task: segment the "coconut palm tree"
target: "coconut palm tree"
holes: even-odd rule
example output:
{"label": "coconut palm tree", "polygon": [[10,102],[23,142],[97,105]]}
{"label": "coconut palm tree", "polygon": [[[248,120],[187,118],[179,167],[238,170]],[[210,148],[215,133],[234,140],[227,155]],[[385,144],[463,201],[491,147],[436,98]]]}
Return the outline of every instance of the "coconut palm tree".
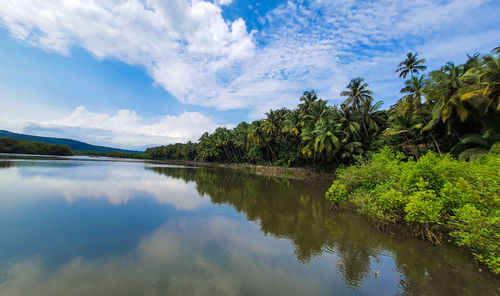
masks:
{"label": "coconut palm tree", "polygon": [[485,56],[482,63],[479,63],[467,71],[461,78],[465,85],[464,89],[466,90],[461,96],[462,101],[467,101],[480,98],[486,101],[483,112],[484,113],[488,112],[489,108],[492,107],[500,112],[500,55],[496,57],[492,56]]}
{"label": "coconut palm tree", "polygon": [[397,137],[399,136],[404,138],[406,144],[406,148],[404,145],[403,147],[406,151],[410,147],[416,147],[418,153],[417,158],[421,155],[417,145],[414,143],[415,133],[422,128],[422,123],[419,122],[418,118],[415,114],[405,113],[401,113],[397,110],[392,110],[391,114],[388,119],[389,127],[384,131],[384,135],[387,136]]}
{"label": "coconut palm tree", "polygon": [[366,101],[372,101],[373,99],[372,95],[373,93],[372,91],[367,89],[368,84],[363,82],[365,79],[358,77],[351,80],[347,87],[346,91],[341,92],[341,96],[347,97],[343,104],[344,108],[351,108],[356,111],[360,109],[362,104],[365,104]]}
{"label": "coconut palm tree", "polygon": [[397,70],[396,68],[396,73],[400,72],[399,73],[399,77],[406,78],[406,77],[409,73],[412,79],[415,75],[413,74],[417,74],[421,71],[425,71],[427,67],[423,64],[425,63],[425,59],[419,59],[418,57],[418,53],[414,53],[410,52],[406,54],[406,59],[399,64]]}
{"label": "coconut palm tree", "polygon": [[366,101],[361,111],[361,120],[368,140],[369,138],[368,134],[370,131],[377,132],[380,130],[380,126],[383,121],[382,113],[379,109],[383,105],[383,101],[378,101],[374,104],[372,104],[372,101]]}
{"label": "coconut palm tree", "polygon": [[467,58],[468,58],[465,64],[464,65],[464,72],[466,72],[470,69],[472,68],[476,68],[480,67],[481,63],[480,53],[475,53],[472,55],[467,54]]}
{"label": "coconut palm tree", "polygon": [[303,102],[299,104],[298,107],[302,112],[306,112],[309,110],[312,103],[318,100],[317,93],[313,90],[309,91],[305,91],[301,97],[300,96],[300,101]]}
{"label": "coconut palm tree", "polygon": [[291,111],[286,115],[284,123],[284,126],[282,131],[286,134],[293,137],[300,135],[301,129],[302,114],[299,108]]}
{"label": "coconut palm tree", "polygon": [[238,159],[240,161],[244,161],[244,156],[246,153],[246,148],[248,145],[248,140],[247,136],[250,125],[246,122],[242,121],[234,128],[232,132],[233,136],[233,142],[235,147],[237,151]]}
{"label": "coconut palm tree", "polygon": [[[426,115],[423,109],[422,100],[424,89],[426,84],[425,75],[422,75],[418,77],[414,77],[410,79],[405,82],[405,86],[400,92],[406,95],[402,97],[398,103],[398,108],[397,112],[404,113],[414,113],[424,124],[425,127],[428,122]],[[433,134],[430,130],[426,130],[428,134],[431,138],[438,153],[441,155],[441,151],[440,147]]]}
{"label": "coconut palm tree", "polygon": [[278,143],[284,141],[284,136],[282,132],[285,125],[285,120],[289,110],[285,108],[275,110],[271,110],[266,113],[266,119],[262,123],[261,127],[264,132],[272,138]]}
{"label": "coconut palm tree", "polygon": [[461,138],[456,129],[455,126],[458,121],[463,122],[469,117],[469,110],[466,109],[461,98],[460,90],[463,85],[461,78],[464,72],[463,69],[463,65],[457,66],[453,63],[449,62],[438,71],[434,71],[430,74],[430,78],[424,90],[427,102],[433,105],[432,113],[432,117],[428,124],[424,127],[424,131],[434,127],[437,123],[441,122],[446,125],[449,134],[454,133],[456,137],[460,140]]}
{"label": "coconut palm tree", "polygon": [[326,154],[331,152],[336,153],[340,147],[341,143],[337,135],[336,124],[332,117],[325,117],[316,122],[313,128],[308,127],[304,129],[301,135],[303,144],[302,153],[308,157],[313,156],[313,160],[322,155],[326,158]]}
{"label": "coconut palm tree", "polygon": [[425,76],[423,75],[418,77],[413,77],[405,82],[405,88],[401,89],[401,93],[406,95],[401,98],[399,106],[401,112],[410,112],[410,110],[419,110],[422,103],[422,99],[425,82]]}
{"label": "coconut palm tree", "polygon": [[360,126],[354,117],[353,113],[349,112],[350,111],[343,107],[337,110],[337,113],[335,119],[337,123],[337,128],[340,132],[340,137],[343,143],[354,141],[357,141],[361,139],[360,132]]}
{"label": "coconut palm tree", "polygon": [[337,137],[336,125],[332,117],[327,117],[319,120],[315,126],[314,130],[315,138],[315,150],[320,154],[323,152],[334,152],[340,148],[340,142],[338,137]]}

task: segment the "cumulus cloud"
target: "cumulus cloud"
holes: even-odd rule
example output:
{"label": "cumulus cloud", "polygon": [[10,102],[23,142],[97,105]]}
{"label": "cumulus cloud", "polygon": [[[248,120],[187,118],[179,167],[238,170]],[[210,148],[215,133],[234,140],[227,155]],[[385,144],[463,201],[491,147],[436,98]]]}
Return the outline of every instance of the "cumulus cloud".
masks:
{"label": "cumulus cloud", "polygon": [[[302,1],[290,0],[261,16],[261,22],[265,24],[260,32],[248,30],[244,18],[229,21],[221,14],[226,5],[237,5],[230,0],[203,1],[199,0],[172,0],[168,1],[150,0],[111,1],[13,0],[4,0],[0,12],[0,24],[8,29],[13,37],[47,50],[68,54],[72,45],[83,47],[100,59],[114,58],[130,64],[144,66],[153,79],[183,103],[215,107],[221,110],[250,108],[254,117],[259,116],[269,109],[283,106],[292,107],[297,103],[299,95],[306,89],[315,88],[324,97],[334,100],[350,78],[360,75],[365,77],[380,98],[394,101],[401,84],[394,73],[395,64],[410,50],[432,49],[435,43],[461,44],[464,50],[442,53],[450,60],[465,56],[466,50],[485,51],[495,46],[500,33],[492,28],[499,25],[500,7],[490,0],[450,0],[440,1],[424,0],[412,1],[396,0],[364,1],[318,0]],[[491,37],[476,43],[471,37],[488,31]],[[429,51],[429,65],[435,65],[439,61],[435,57],[439,50]],[[465,42],[456,43],[457,37]]]}
{"label": "cumulus cloud", "polygon": [[221,5],[231,4],[228,0],[213,2],[194,0],[190,1],[184,0],[159,1],[155,0],[108,1],[60,0],[9,0],[2,2],[0,13],[0,23],[9,30],[13,37],[47,50],[68,54],[72,45],[81,46],[100,59],[109,58],[116,58],[127,63],[145,66],[157,82],[181,101],[188,103],[200,103],[209,95],[216,95],[218,84],[214,76],[220,71],[224,71],[238,61],[253,56],[254,48],[252,32],[248,32],[244,21],[240,19],[230,22],[222,18]]}
{"label": "cumulus cloud", "polygon": [[179,115],[166,115],[153,120],[147,120],[140,117],[134,110],[119,110],[116,114],[98,113],[90,111],[84,106],[78,106],[69,116],[54,120],[31,123],[24,127],[24,132],[47,136],[67,137],[79,139],[93,144],[140,149],[154,145],[161,145],[179,142],[196,141],[205,131],[212,132],[218,126],[214,121],[198,112],[185,112]]}

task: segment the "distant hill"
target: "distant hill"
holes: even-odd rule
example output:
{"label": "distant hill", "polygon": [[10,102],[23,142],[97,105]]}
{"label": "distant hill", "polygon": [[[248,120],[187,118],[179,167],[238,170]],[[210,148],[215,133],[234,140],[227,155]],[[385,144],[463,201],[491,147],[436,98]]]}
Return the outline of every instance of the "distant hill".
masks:
{"label": "distant hill", "polygon": [[7,137],[25,141],[38,142],[50,144],[55,144],[64,145],[68,146],[71,150],[86,151],[107,152],[111,151],[115,151],[129,153],[139,153],[139,151],[135,151],[115,148],[110,147],[93,145],[79,141],[70,139],[62,138],[45,137],[30,135],[15,133],[4,130],[0,130],[0,137]]}

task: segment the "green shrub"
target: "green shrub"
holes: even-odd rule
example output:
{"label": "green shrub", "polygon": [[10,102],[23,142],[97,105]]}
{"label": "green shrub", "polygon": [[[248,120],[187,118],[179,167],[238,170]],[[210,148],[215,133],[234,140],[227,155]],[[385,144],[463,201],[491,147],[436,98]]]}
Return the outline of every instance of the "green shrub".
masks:
{"label": "green shrub", "polygon": [[500,154],[491,154],[469,162],[455,159],[449,155],[439,156],[429,152],[417,161],[405,161],[403,156],[388,148],[384,148],[365,159],[359,159],[356,165],[337,171],[338,177],[326,194],[326,198],[337,203],[342,200],[348,200],[356,205],[359,211],[382,223],[405,223],[418,230],[417,234],[436,243],[440,242],[440,237],[448,234],[456,244],[469,248],[476,259],[486,264],[496,273],[500,272]]}
{"label": "green shrub", "polygon": [[326,198],[333,202],[339,202],[347,199],[347,191],[345,185],[342,184],[337,180],[333,182],[333,183],[329,190],[328,190],[326,194]]}

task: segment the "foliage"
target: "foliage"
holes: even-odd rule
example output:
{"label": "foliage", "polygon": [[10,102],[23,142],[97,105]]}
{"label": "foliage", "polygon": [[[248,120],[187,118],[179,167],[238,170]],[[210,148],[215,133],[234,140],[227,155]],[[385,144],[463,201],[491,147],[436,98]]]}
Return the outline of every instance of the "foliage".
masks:
{"label": "foliage", "polygon": [[422,156],[416,161],[405,161],[404,155],[386,147],[379,152],[358,160],[357,164],[337,172],[339,176],[326,194],[326,198],[334,202],[348,200],[354,203],[359,211],[382,223],[407,223],[422,237],[439,244],[443,235],[449,235],[456,244],[470,248],[475,258],[486,264],[496,273],[500,273],[500,169],[500,154],[489,154],[471,161],[457,160],[448,154],[440,156],[430,152]]}
{"label": "foliage", "polygon": [[[377,150],[386,145],[403,152],[406,156],[417,159],[428,151],[433,151],[440,155],[449,152],[454,156],[466,159],[474,159],[500,146],[500,56],[473,54],[462,66],[450,62],[438,70],[425,74],[425,60],[410,51],[396,70],[405,81],[401,91],[402,97],[388,110],[379,110],[383,102],[374,100],[374,95],[365,81],[359,77],[352,79],[341,94],[345,99],[341,106],[329,105],[327,100],[322,100],[314,90],[304,92],[296,109],[283,108],[266,112],[265,118],[248,123],[242,122],[232,129],[224,127],[217,128],[213,133],[204,133],[196,143],[176,144],[150,148],[145,153],[146,158],[197,160],[216,162],[235,162],[264,163],[288,166],[310,166],[330,168],[354,163],[355,158]],[[423,203],[415,203],[415,209]]]}
{"label": "foliage", "polygon": [[24,141],[10,138],[0,138],[0,153],[10,153],[27,154],[50,155],[70,156],[73,155],[71,151],[67,146],[55,144],[49,144],[37,142]]}
{"label": "foliage", "polygon": [[146,149],[144,153],[148,158],[155,159],[165,159],[181,160],[179,159],[188,160],[195,160],[197,155],[197,145],[193,143],[189,142],[185,144],[179,143],[168,145],[150,148]]}

